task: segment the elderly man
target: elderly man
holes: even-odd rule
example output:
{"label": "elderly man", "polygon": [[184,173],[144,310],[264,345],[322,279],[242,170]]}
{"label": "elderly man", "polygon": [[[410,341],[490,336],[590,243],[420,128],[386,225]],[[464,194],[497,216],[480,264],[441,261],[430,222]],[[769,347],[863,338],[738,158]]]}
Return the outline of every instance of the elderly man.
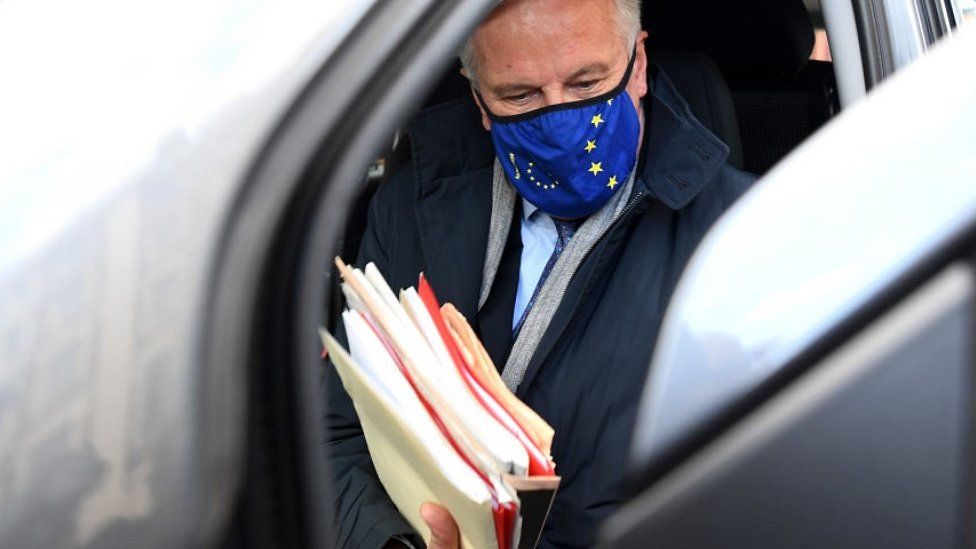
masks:
{"label": "elderly man", "polygon": [[[472,98],[423,111],[405,128],[412,159],[380,187],[372,203],[358,263],[375,262],[394,288],[412,285],[423,270],[443,301],[451,301],[471,320],[508,385],[555,428],[553,456],[563,479],[539,546],[581,547],[593,544],[599,524],[623,499],[621,483],[636,407],[665,305],[687,260],[709,226],[751,183],[753,178],[724,164],[729,149],[695,120],[664,74],[647,63],[637,0],[503,0],[473,34],[462,53],[463,72],[471,82]],[[340,546],[371,547],[421,542],[392,504],[377,479],[352,406],[335,377],[329,382],[328,445],[336,490]],[[454,547],[458,537],[449,509],[427,504],[422,511],[433,532],[432,546]]]}

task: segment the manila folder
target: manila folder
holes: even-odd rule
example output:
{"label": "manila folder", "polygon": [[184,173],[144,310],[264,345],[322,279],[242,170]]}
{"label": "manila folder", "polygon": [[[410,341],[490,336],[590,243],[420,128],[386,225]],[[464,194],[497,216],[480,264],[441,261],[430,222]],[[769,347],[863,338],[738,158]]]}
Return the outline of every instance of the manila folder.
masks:
{"label": "manila folder", "polygon": [[436,502],[451,511],[460,528],[462,548],[487,549],[498,547],[490,500],[476,502],[452,483],[409,425],[409,418],[400,417],[387,398],[381,395],[371,381],[362,372],[342,346],[329,334],[324,336],[328,354],[336,368],[346,390],[352,399],[361,423],[374,466],[385,489],[401,513],[418,533],[429,543],[431,534],[420,514],[420,506],[426,502]]}

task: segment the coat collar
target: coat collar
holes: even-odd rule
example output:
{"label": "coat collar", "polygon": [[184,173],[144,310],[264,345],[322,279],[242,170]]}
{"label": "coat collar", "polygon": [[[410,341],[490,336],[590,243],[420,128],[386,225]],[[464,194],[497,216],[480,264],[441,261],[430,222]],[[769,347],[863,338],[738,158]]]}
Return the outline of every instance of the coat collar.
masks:
{"label": "coat collar", "polygon": [[491,168],[494,157],[490,136],[480,124],[480,114],[470,98],[463,98],[424,111],[408,125],[406,134],[410,144],[415,185],[415,208],[426,274],[440,301],[453,303],[467,318],[473,320],[477,310],[491,211]]}
{"label": "coat collar", "polygon": [[725,163],[729,153],[729,148],[692,115],[690,109],[673,84],[659,67],[652,65],[649,71],[652,75],[649,92],[644,101],[645,115],[645,133],[642,154],[645,158],[640,178],[651,194],[672,210],[679,210],[688,205],[705,187]]}

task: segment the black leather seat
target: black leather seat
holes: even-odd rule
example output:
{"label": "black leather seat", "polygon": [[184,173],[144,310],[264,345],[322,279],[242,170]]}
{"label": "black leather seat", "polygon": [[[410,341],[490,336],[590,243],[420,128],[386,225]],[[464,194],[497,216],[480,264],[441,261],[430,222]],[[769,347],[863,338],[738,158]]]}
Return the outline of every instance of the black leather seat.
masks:
{"label": "black leather seat", "polygon": [[831,63],[809,60],[814,41],[813,22],[802,0],[700,0],[696,2],[646,1],[642,14],[644,27],[650,32],[649,47],[654,48],[700,51],[715,60],[728,83],[738,119],[743,146],[745,169],[761,175],[838,111],[836,87]]}

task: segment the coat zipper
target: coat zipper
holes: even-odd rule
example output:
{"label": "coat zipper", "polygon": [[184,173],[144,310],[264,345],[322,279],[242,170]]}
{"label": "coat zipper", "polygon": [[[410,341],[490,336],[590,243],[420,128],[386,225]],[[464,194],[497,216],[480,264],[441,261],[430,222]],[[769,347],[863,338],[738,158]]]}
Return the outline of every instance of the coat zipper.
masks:
{"label": "coat zipper", "polygon": [[[575,266],[568,283],[573,281],[579,268],[587,259],[593,248],[601,241],[603,237],[610,233],[621,219],[644,197],[644,190],[638,190],[636,194],[632,197],[625,206],[613,219],[599,239],[594,240],[589,246],[580,260]],[[562,296],[559,297],[561,302]],[[567,284],[568,289],[569,284]]]}
{"label": "coat zipper", "polygon": [[610,233],[621,219],[644,197],[645,192],[639,189],[635,195],[633,195],[623,209],[615,216],[602,235],[591,243],[580,260],[576,264],[565,287],[559,297],[559,302],[561,303],[566,291],[570,286],[575,278],[580,266],[585,262],[595,246],[601,241],[603,237]]}

